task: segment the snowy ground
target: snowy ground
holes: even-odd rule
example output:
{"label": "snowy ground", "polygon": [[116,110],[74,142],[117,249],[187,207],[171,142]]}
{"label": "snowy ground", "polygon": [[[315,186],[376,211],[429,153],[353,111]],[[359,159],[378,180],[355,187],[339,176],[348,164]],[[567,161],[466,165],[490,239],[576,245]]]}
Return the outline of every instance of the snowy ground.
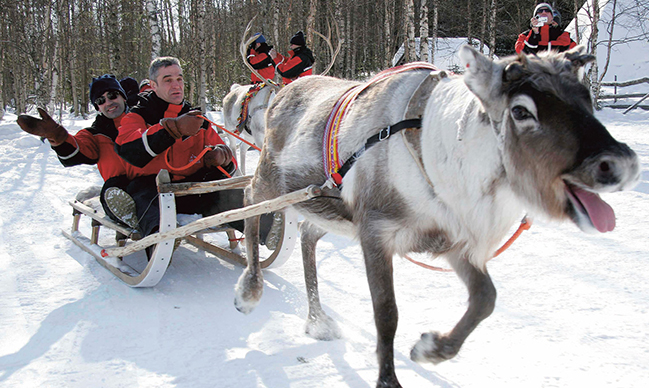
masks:
{"label": "snowy ground", "polygon": [[[16,116],[8,113],[0,123],[0,357],[0,387],[263,387],[272,388],[333,387],[374,388],[378,370],[375,355],[375,330],[360,249],[356,242],[328,234],[319,245],[320,290],[324,307],[343,329],[343,339],[320,343],[302,333],[307,307],[299,248],[284,266],[265,273],[265,290],[260,306],[247,317],[233,308],[233,288],[242,270],[182,244],[163,280],[153,289],[130,289],[61,235],[61,229],[71,226],[71,210],[67,204],[79,190],[102,181],[93,167],[63,168],[47,145],[21,131],[15,123]],[[649,375],[649,112],[622,113],[606,110],[598,114],[614,136],[637,151],[642,161],[643,180],[635,190],[603,196],[617,212],[617,230],[603,235],[585,235],[573,225],[537,222],[507,251],[488,265],[498,291],[497,310],[472,333],[457,358],[439,365],[419,365],[409,360],[409,351],[424,330],[449,330],[466,308],[466,291],[454,274],[428,271],[399,258],[394,259],[400,322],[395,342],[397,373],[404,387],[647,387]],[[63,125],[74,132],[90,121],[64,120]]]}

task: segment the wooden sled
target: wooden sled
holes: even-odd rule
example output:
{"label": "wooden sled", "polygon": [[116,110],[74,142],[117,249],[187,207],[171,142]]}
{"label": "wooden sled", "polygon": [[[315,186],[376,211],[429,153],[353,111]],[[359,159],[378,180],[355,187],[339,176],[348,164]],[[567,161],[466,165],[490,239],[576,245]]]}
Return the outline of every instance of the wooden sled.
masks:
{"label": "wooden sled", "polygon": [[[290,256],[296,243],[297,231],[297,212],[286,207],[321,195],[321,189],[313,185],[301,190],[264,202],[202,218],[181,226],[178,226],[175,201],[176,196],[199,194],[228,189],[243,188],[248,185],[253,176],[241,176],[217,181],[190,183],[170,183],[169,174],[165,169],[158,174],[157,181],[159,194],[160,220],[159,232],[142,238],[137,231],[115,222],[105,215],[98,201],[70,201],[73,211],[73,223],[70,231],[63,230],[63,235],[91,255],[104,267],[131,287],[151,287],[156,285],[162,278],[170,263],[176,239],[181,239],[194,246],[210,253],[227,262],[242,266],[246,266],[246,258],[234,251],[238,246],[233,229],[219,226],[231,222],[284,209],[281,216],[283,223],[276,247],[266,259],[261,262],[262,268],[280,267]],[[124,262],[121,258],[142,250],[150,246],[154,246],[146,268],[140,272]],[[99,245],[99,233],[101,225],[116,232],[116,246],[103,247]],[[228,247],[222,247],[205,241],[201,236],[215,232],[224,232],[228,234],[230,243]],[[81,215],[90,216],[92,231],[89,238],[78,231]]]}

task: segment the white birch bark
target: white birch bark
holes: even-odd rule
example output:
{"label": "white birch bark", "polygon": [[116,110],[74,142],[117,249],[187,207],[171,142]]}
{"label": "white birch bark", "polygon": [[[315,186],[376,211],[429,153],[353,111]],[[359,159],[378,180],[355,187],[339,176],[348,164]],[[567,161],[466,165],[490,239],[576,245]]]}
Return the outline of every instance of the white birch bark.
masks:
{"label": "white birch bark", "polygon": [[406,28],[405,59],[406,62],[411,62],[416,61],[415,39],[414,6],[414,0],[406,0],[405,3],[406,8],[405,13]]}
{"label": "white birch bark", "polygon": [[421,47],[420,52],[421,54],[419,59],[423,61],[427,61],[432,63],[433,58],[429,57],[428,42],[429,33],[428,14],[428,6],[426,0],[422,0],[420,8],[420,29],[419,34],[421,43]]}
{"label": "white birch bark", "polygon": [[162,41],[161,34],[158,22],[157,13],[158,13],[156,0],[147,0],[147,3],[146,3],[148,15],[150,33],[152,46],[151,50],[151,60],[159,56],[161,51],[161,43]]}

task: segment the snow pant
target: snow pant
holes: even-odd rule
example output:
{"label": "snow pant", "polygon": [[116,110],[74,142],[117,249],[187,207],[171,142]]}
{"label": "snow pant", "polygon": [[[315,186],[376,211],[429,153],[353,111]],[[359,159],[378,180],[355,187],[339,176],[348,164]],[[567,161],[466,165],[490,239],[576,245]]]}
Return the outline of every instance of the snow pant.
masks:
{"label": "snow pant", "polygon": [[[105,204],[104,193],[108,187],[118,187],[127,192],[135,202],[138,221],[138,228],[143,237],[157,232],[159,228],[160,213],[156,180],[156,176],[152,175],[135,178],[129,181],[124,175],[108,179],[103,187],[100,199],[106,212],[111,218],[116,219]],[[243,208],[243,189],[231,189],[195,195],[176,197],[176,212],[180,214],[200,214],[204,217],[235,209]],[[191,176],[175,182],[202,182],[223,179],[227,177],[218,169],[203,168]],[[260,225],[260,240],[264,243],[272,224],[273,220],[272,214],[266,214],[261,216]],[[244,230],[244,220],[229,222],[227,225],[241,232]]]}

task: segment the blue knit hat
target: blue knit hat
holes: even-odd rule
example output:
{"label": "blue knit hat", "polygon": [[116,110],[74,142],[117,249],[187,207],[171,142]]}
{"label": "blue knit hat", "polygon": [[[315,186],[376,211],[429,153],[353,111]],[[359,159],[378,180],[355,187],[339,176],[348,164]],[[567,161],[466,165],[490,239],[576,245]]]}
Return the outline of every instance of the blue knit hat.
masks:
{"label": "blue knit hat", "polygon": [[260,33],[255,34],[258,35],[257,40],[256,38],[255,43],[261,43],[259,44],[266,42],[266,40],[264,36]]}
{"label": "blue knit hat", "polygon": [[89,86],[90,86],[90,100],[94,107],[99,110],[98,106],[95,104],[95,100],[101,96],[107,91],[114,90],[118,92],[123,96],[126,101],[127,98],[126,93],[114,75],[110,74],[106,74],[99,77],[93,79]]}

